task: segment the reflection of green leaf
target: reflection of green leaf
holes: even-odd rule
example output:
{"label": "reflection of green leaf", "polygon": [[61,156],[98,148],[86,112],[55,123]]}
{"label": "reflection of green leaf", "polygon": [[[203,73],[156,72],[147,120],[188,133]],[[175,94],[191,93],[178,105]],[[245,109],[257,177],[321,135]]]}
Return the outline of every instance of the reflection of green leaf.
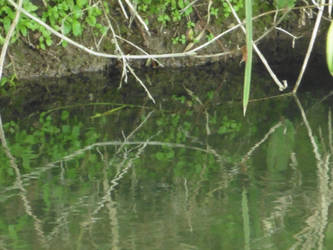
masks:
{"label": "reflection of green leaf", "polygon": [[287,168],[290,157],[294,147],[295,135],[295,130],[293,124],[288,120],[286,120],[284,126],[278,127],[271,137],[269,141],[267,152],[267,162],[268,168],[272,171],[279,171],[284,170]]}
{"label": "reflection of green leaf", "polygon": [[8,227],[9,235],[11,239],[16,240],[18,239],[17,233],[15,228],[14,225],[9,225]]}
{"label": "reflection of green leaf", "polygon": [[68,119],[69,117],[69,112],[67,110],[63,110],[65,111],[62,111],[61,116],[61,120],[64,121]]}
{"label": "reflection of green leaf", "polygon": [[77,20],[73,20],[72,26],[73,34],[74,36],[78,36],[82,34],[82,28],[80,22]]}

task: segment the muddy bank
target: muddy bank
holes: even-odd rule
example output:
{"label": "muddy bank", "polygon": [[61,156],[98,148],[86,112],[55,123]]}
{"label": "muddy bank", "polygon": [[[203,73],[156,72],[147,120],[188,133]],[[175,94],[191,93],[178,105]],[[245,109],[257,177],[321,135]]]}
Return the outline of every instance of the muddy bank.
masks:
{"label": "muddy bank", "polygon": [[[90,55],[82,50],[69,45],[65,48],[59,45],[60,39],[46,50],[37,49],[37,40],[29,39],[23,37],[18,42],[9,47],[5,64],[4,75],[6,76],[16,74],[18,79],[28,79],[42,77],[61,77],[84,72],[91,72],[102,71],[111,67],[116,67],[121,68],[122,63],[120,60],[104,58]],[[241,47],[245,45],[244,38],[244,34],[238,29],[201,50],[197,54],[204,55],[211,55],[224,52],[231,52],[226,56],[198,57],[168,58],[158,60],[166,67],[190,67],[202,65],[215,62],[239,62],[242,57]],[[295,49],[290,50],[292,43],[292,38],[284,33],[275,30],[266,37],[260,41],[258,46],[268,53],[266,56],[271,59],[281,62],[285,61],[289,56],[303,58],[305,53],[311,31],[308,27],[313,27],[308,22],[307,26],[300,27],[291,21],[297,19],[296,15],[292,19],[283,26],[287,26],[289,32],[302,37],[296,41],[296,45]],[[177,53],[186,51],[189,47],[193,48],[207,41],[204,38],[198,44],[173,44],[171,38],[174,34],[175,28],[152,29],[150,37],[142,31],[139,25],[135,25],[127,30],[128,39],[151,54]],[[94,37],[88,33],[77,41],[88,47],[97,51],[111,54],[115,54],[114,44],[111,37],[107,38],[96,48]],[[128,63],[137,68],[145,67],[152,68],[159,66],[150,60],[133,60]],[[316,45],[319,53],[324,53],[324,41],[327,24],[323,23],[321,31]],[[121,46],[125,54],[141,54],[127,43],[123,43]],[[215,35],[221,34],[221,29],[220,25],[211,25],[208,30]],[[259,28],[256,32],[255,37],[259,37],[265,28],[263,24]]]}

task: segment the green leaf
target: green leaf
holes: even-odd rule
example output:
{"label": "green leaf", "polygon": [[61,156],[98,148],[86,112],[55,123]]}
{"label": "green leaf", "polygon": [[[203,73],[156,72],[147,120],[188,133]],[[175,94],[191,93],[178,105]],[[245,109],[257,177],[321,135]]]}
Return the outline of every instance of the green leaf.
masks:
{"label": "green leaf", "polygon": [[21,34],[25,37],[27,36],[27,30],[26,26],[20,26],[19,31],[20,29]]}
{"label": "green leaf", "polygon": [[109,14],[110,10],[109,9],[108,3],[105,1],[103,1],[103,5],[105,9],[106,14]]}
{"label": "green leaf", "polygon": [[6,77],[2,77],[1,81],[0,82],[0,87],[2,87],[8,82],[8,78]]}
{"label": "green leaf", "polygon": [[250,91],[251,78],[252,66],[252,50],[253,46],[252,35],[252,0],[246,0],[245,2],[246,16],[246,39],[247,57],[245,69],[244,83],[243,94],[243,111],[244,117],[246,112],[249,99]]}
{"label": "green leaf", "polygon": [[36,30],[38,26],[36,22],[32,21],[28,20],[30,21],[27,20],[25,23],[25,26],[29,29],[33,31],[35,31]]}
{"label": "green leaf", "polygon": [[178,0],[178,5],[180,9],[183,9],[185,6],[184,1],[182,0]]}
{"label": "green leaf", "polygon": [[63,48],[66,48],[68,44],[64,39],[61,44]]}
{"label": "green leaf", "polygon": [[33,12],[37,10],[38,8],[37,6],[33,4],[29,1],[24,1],[23,6],[24,9],[29,12]]}
{"label": "green leaf", "polygon": [[85,6],[88,2],[87,0],[78,0],[76,1],[79,8],[81,8]]}
{"label": "green leaf", "polygon": [[14,18],[15,14],[11,8],[7,6],[5,6],[1,8],[0,13],[1,15],[3,12],[7,14],[7,16],[11,18],[12,19]]}
{"label": "green leaf", "polygon": [[68,120],[69,116],[69,112],[65,110],[61,113],[61,120],[63,121]]}
{"label": "green leaf", "polygon": [[66,21],[65,20],[63,27],[63,34],[65,35],[69,33],[72,29],[72,26],[70,22]]}
{"label": "green leaf", "polygon": [[51,46],[53,43],[52,38],[50,36],[46,37],[46,41],[45,39],[47,46]]}
{"label": "green leaf", "polygon": [[82,27],[80,23],[81,22],[76,21],[78,20],[73,20],[72,26],[73,34],[74,36],[78,36],[82,34]]}
{"label": "green leaf", "polygon": [[96,25],[96,17],[94,16],[88,16],[86,20],[89,25],[93,27]]}
{"label": "green leaf", "polygon": [[83,13],[81,9],[77,6],[74,6],[73,15],[75,19],[80,19],[82,17]]}
{"label": "green leaf", "polygon": [[6,33],[7,33],[10,27],[12,19],[7,16],[7,18],[6,16],[3,20],[3,25]]}
{"label": "green leaf", "polygon": [[42,42],[40,42],[40,48],[43,50],[47,49],[46,48],[45,44]]}
{"label": "green leaf", "polygon": [[327,35],[326,53],[326,56],[328,68],[331,75],[333,76],[333,21],[331,21],[330,27],[329,27]]}

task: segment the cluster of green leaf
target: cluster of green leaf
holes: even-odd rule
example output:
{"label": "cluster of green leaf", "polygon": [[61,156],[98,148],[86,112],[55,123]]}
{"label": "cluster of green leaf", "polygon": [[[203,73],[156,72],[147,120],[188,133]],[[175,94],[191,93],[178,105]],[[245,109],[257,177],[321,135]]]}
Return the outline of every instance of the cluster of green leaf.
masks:
{"label": "cluster of green leaf", "polygon": [[4,87],[15,88],[17,84],[16,79],[16,75],[14,74],[9,77],[2,77],[0,81],[0,92],[1,94],[3,90],[4,92]]}
{"label": "cluster of green leaf", "polygon": [[[145,21],[148,23],[149,22],[148,17],[156,17],[158,22],[162,24],[162,26],[185,24],[188,30],[191,30],[195,25],[196,17],[192,1],[188,0],[166,0],[162,1],[142,0],[136,0],[134,1],[137,6],[139,11],[142,15],[146,17]],[[215,0],[212,5],[210,9],[210,15],[216,19],[220,19],[220,21],[230,16],[231,10],[226,1],[222,0]],[[181,31],[180,34],[172,38],[173,44],[184,44],[193,39],[187,35],[185,35],[185,31]],[[230,0],[231,3],[236,11],[242,10],[243,6],[243,0]],[[209,35],[206,39],[212,39]]]}
{"label": "cluster of green leaf", "polygon": [[[107,2],[103,2],[104,6],[100,6],[97,4],[92,5],[88,0],[68,0],[64,1],[58,0],[51,0],[47,2],[47,6],[38,7],[28,0],[23,1],[23,8],[32,14],[41,18],[41,20],[48,24],[56,30],[66,35],[80,36],[87,27],[92,27],[94,32],[100,34],[105,34],[107,31],[107,27],[98,22],[98,18],[102,13],[102,7],[104,7],[107,12],[109,11]],[[21,14],[21,17],[14,35],[11,42],[15,42],[19,37],[20,35],[27,36],[29,32],[35,32],[39,40],[38,48],[44,49],[48,46],[52,46],[53,42],[50,31],[46,30],[45,28],[29,18]],[[3,26],[3,33],[0,33],[0,44],[3,44],[5,35],[8,31],[11,24],[15,16],[15,9],[4,0],[0,0],[0,27]],[[66,42],[63,41],[61,45],[66,46]],[[36,14],[38,10],[39,15]]]}
{"label": "cluster of green leaf", "polygon": [[[9,30],[11,24],[15,16],[16,11],[15,10],[6,0],[0,0],[0,28],[2,25],[3,31],[5,33],[0,32],[0,44],[3,44],[4,40],[4,36]],[[44,32],[46,31],[42,29],[42,27],[38,25],[33,21],[26,17],[22,15],[19,22],[17,26],[16,32],[14,34],[11,42],[15,42],[18,38],[21,33],[23,36],[27,36],[28,29],[29,30],[35,31],[37,30],[43,33],[47,36],[47,32]],[[34,13],[39,8],[33,4],[29,1],[24,1],[23,4],[23,8],[27,11],[31,13]]]}

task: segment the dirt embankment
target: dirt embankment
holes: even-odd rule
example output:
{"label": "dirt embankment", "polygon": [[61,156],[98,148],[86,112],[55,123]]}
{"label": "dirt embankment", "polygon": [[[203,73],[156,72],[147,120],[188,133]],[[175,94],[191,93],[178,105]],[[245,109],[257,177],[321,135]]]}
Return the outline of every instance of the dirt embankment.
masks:
{"label": "dirt embankment", "polygon": [[[26,79],[40,77],[59,77],[82,72],[96,71],[100,71],[108,67],[117,66],[121,66],[122,60],[104,58],[91,55],[84,51],[69,45],[64,49],[60,44],[60,39],[54,36],[54,44],[45,50],[37,49],[38,35],[34,42],[33,35],[23,38],[9,48],[5,64],[4,75],[10,75],[15,73],[18,79]],[[184,34],[188,31],[185,23],[183,27],[162,27],[158,24],[151,24],[150,35],[146,34],[139,22],[134,22],[129,29],[128,24],[118,25],[122,31],[123,37],[140,47],[150,54],[179,53],[196,47],[208,41],[204,34],[195,44],[189,38],[185,44],[174,44],[171,38],[178,34],[181,29]],[[203,55],[211,55],[226,52],[230,52],[227,56],[193,57],[195,56],[172,58],[167,58],[158,60],[166,67],[179,67],[196,66],[216,61],[233,59],[240,61],[242,57],[242,51],[241,47],[245,44],[244,39],[244,35],[239,28],[199,51],[198,54]],[[83,45],[96,51],[112,54],[116,54],[115,47],[111,33],[102,39],[101,43],[97,45],[97,38],[87,30],[81,38],[75,40]],[[299,54],[304,53],[304,49],[311,31],[312,24],[308,23],[302,27],[297,26],[297,14],[293,14],[288,21],[280,25],[295,35],[304,37],[295,42],[302,45]],[[290,55],[286,55],[276,52],[280,48],[281,41],[287,41],[291,46],[292,38],[280,31],[275,30],[270,33],[259,44],[269,50],[270,54],[278,53],[279,58]],[[216,24],[205,25],[204,20],[198,20],[193,30],[197,38],[201,32],[208,32],[216,36],[236,24],[228,22],[226,25]],[[132,60],[128,62],[135,67],[155,67],[159,65],[150,60]],[[128,43],[122,41],[118,39],[119,44],[125,54],[143,54]],[[270,27],[268,23],[255,23],[256,30],[255,37],[259,37],[268,27]],[[321,40],[320,44],[325,44]]]}

